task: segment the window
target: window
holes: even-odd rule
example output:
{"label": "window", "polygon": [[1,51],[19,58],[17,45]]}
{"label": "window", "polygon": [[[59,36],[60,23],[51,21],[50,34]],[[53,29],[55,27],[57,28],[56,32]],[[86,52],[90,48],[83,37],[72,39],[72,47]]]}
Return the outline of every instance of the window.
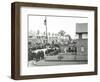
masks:
{"label": "window", "polygon": [[82,45],[81,50],[81,52],[84,52],[84,47]]}
{"label": "window", "polygon": [[82,39],[87,39],[88,37],[88,35],[86,34],[82,34]]}

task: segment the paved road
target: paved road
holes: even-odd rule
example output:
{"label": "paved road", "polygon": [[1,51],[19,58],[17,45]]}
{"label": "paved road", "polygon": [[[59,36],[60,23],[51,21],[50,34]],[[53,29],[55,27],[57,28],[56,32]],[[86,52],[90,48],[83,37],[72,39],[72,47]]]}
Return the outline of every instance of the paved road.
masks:
{"label": "paved road", "polygon": [[46,61],[42,60],[35,63],[35,65],[33,59],[31,62],[30,60],[28,64],[31,68],[31,66],[46,66],[59,65],[69,65],[82,64],[87,64],[87,61]]}

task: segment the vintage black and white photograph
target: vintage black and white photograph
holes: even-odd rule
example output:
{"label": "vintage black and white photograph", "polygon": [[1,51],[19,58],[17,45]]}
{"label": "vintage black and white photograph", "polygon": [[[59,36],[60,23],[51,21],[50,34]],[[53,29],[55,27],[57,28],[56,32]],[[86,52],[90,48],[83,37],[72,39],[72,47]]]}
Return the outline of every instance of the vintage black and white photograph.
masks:
{"label": "vintage black and white photograph", "polygon": [[97,73],[97,44],[97,30],[98,32],[97,25],[97,7],[87,6],[68,5],[54,4],[35,3],[19,2],[15,2],[13,3],[12,4],[12,19],[11,34],[12,40],[11,44],[12,44],[11,64],[12,62],[11,70],[12,78],[17,80],[22,79],[28,79],[47,78],[62,77],[90,75],[96,75]]}
{"label": "vintage black and white photograph", "polygon": [[28,15],[28,49],[28,65],[29,67],[36,66],[46,66],[63,65],[70,65],[87,64],[88,62],[88,19],[87,17],[75,16],[64,16],[46,15],[35,15],[29,14],[31,15]]}

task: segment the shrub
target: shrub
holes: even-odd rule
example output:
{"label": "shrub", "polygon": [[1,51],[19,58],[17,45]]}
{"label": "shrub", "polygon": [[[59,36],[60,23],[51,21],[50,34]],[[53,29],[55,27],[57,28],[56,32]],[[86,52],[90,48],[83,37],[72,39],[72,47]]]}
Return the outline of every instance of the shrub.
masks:
{"label": "shrub", "polygon": [[45,52],[45,54],[48,54],[54,51],[54,49],[47,49]]}
{"label": "shrub", "polygon": [[49,55],[52,56],[55,54],[52,52],[50,52]]}
{"label": "shrub", "polygon": [[57,49],[56,51],[53,52],[53,55],[57,55],[58,53]]}
{"label": "shrub", "polygon": [[58,47],[59,48],[60,47],[59,44],[54,44],[54,47]]}
{"label": "shrub", "polygon": [[40,51],[40,56],[43,60],[44,58],[44,52],[42,51]]}
{"label": "shrub", "polygon": [[33,60],[34,57],[36,60],[36,53],[33,53],[29,52],[28,55],[28,61]]}
{"label": "shrub", "polygon": [[38,62],[40,59],[44,59],[44,52],[42,51],[38,51],[36,55],[37,55],[36,58]]}
{"label": "shrub", "polygon": [[33,46],[32,50],[36,50],[38,48],[34,47]]}
{"label": "shrub", "polygon": [[45,54],[48,54],[48,51],[46,49]]}
{"label": "shrub", "polygon": [[31,53],[28,53],[28,61],[32,60],[33,58]]}

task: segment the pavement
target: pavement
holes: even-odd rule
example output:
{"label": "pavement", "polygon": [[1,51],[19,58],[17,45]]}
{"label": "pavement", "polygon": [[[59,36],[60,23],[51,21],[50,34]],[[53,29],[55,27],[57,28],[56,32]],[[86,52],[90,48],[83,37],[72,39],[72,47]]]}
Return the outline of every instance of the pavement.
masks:
{"label": "pavement", "polygon": [[61,65],[72,65],[83,64],[87,64],[87,61],[74,61],[76,60],[72,61],[74,60],[70,61],[72,60],[68,61],[49,61],[41,60],[37,62],[35,62],[32,60],[30,61],[29,61],[28,65],[29,67],[36,66],[48,66]]}

